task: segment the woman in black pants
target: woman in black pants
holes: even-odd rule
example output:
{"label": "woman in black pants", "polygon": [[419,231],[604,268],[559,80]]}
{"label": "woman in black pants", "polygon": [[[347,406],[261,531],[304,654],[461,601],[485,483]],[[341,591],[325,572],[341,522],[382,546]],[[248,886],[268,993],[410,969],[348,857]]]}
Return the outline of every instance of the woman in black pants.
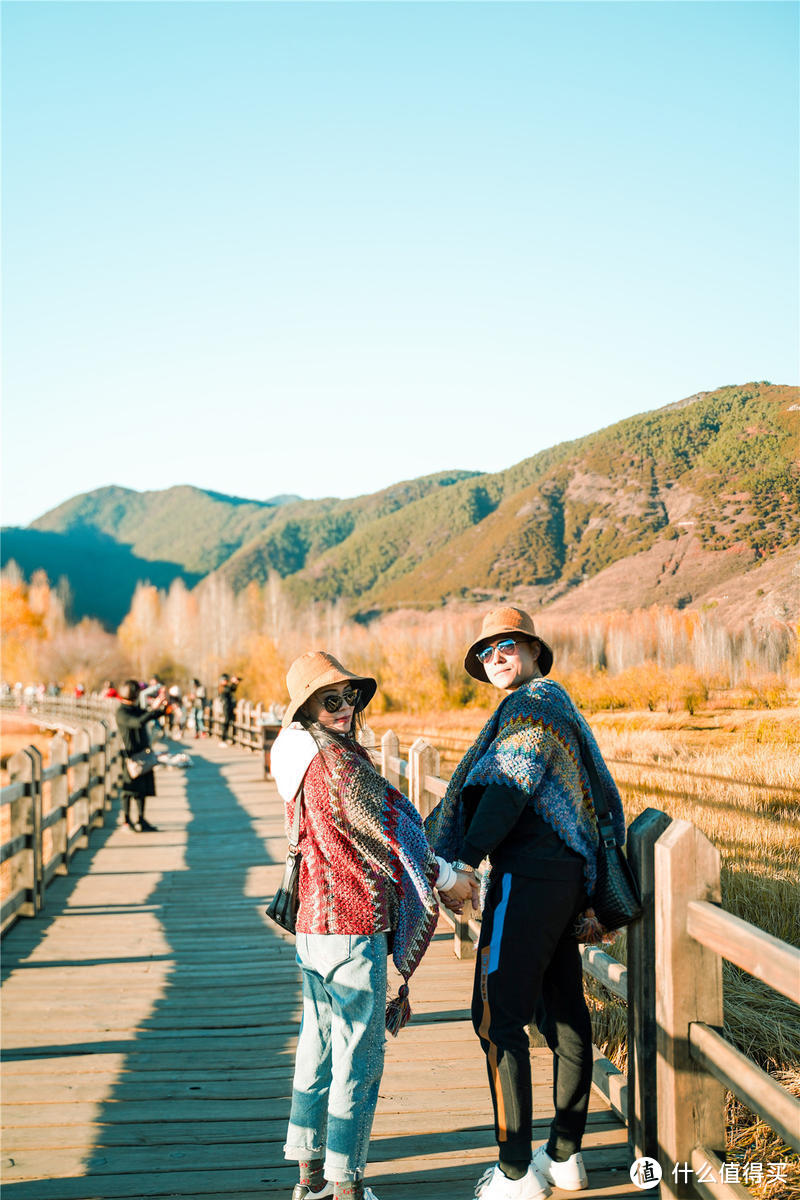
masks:
{"label": "woman in black pants", "polygon": [[[473,1023],[486,1056],[499,1160],[478,1182],[475,1195],[483,1200],[540,1200],[556,1187],[579,1192],[588,1183],[581,1152],[592,1074],[591,1025],[584,997],[578,940],[595,940],[602,932],[589,905],[595,882],[598,837],[589,781],[581,755],[590,755],[606,793],[617,842],[624,842],[625,826],[620,797],[590,730],[562,686],[546,678],[552,666],[552,650],[535,633],[531,617],[519,608],[507,607],[491,610],[464,661],[469,674],[505,692],[505,697],[455,771],[444,798],[425,823],[434,853],[475,868],[487,857],[491,865],[479,940],[472,1008]],[[527,1025],[535,1020],[554,1055],[554,1114],[548,1141],[532,1153],[532,1088]]]}
{"label": "woman in black pants", "polygon": [[223,744],[227,742],[230,734],[235,741],[235,732],[234,727],[236,702],[235,695],[240,679],[236,676],[230,677],[224,673],[220,678],[218,689],[222,712],[222,728],[220,736],[220,740]]}
{"label": "woman in black pants", "polygon": [[[154,707],[149,710],[142,710],[138,705],[140,686],[136,680],[126,680],[118,690],[120,703],[116,713],[116,720],[126,759],[149,748],[150,742],[147,724],[161,716],[166,710],[163,688],[158,694]],[[121,790],[125,828],[137,832],[153,832],[157,828],[146,820],[144,813],[146,799],[156,794],[154,773],[151,769],[134,779],[129,774],[126,761],[124,768]],[[131,808],[135,803],[137,811],[136,817],[132,819]]]}

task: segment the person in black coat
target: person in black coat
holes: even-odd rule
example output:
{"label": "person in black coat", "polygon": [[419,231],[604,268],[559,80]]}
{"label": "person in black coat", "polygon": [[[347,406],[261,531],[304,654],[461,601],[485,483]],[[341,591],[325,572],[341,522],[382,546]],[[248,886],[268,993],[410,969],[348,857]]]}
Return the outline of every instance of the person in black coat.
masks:
{"label": "person in black coat", "polygon": [[[118,690],[120,702],[116,714],[116,721],[126,759],[149,748],[150,742],[147,724],[161,716],[166,708],[163,690],[159,695],[153,708],[146,710],[141,709],[138,704],[140,688],[136,680],[126,680]],[[156,827],[147,821],[144,814],[146,798],[156,795],[154,771],[146,771],[134,779],[130,775],[125,761],[121,788],[125,827],[136,832],[146,832],[155,831]],[[131,811],[134,801],[137,808],[137,818],[132,820]]]}
{"label": "person in black coat", "polygon": [[237,676],[229,677],[226,673],[219,678],[218,693],[221,701],[222,717],[222,728],[220,739],[222,743],[227,742],[234,725],[236,701],[236,690],[241,679]]}

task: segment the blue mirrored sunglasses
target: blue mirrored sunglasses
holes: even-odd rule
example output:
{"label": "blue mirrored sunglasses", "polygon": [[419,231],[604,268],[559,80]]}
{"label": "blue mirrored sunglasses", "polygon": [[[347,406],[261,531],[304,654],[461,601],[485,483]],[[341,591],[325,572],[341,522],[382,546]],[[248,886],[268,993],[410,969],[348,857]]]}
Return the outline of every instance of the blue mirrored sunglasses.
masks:
{"label": "blue mirrored sunglasses", "polygon": [[476,652],[476,657],[481,664],[485,664],[491,660],[495,652],[498,651],[505,656],[516,652],[517,641],[511,638],[507,638],[501,640],[494,644],[487,646]]}

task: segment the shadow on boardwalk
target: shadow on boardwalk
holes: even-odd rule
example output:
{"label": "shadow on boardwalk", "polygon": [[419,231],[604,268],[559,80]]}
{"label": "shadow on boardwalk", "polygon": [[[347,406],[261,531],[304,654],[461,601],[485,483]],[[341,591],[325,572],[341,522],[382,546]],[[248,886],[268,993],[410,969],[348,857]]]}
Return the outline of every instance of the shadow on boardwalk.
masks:
{"label": "shadow on boardwalk", "polygon": [[[198,755],[191,772],[159,780],[159,833],[147,836],[108,829],[94,835],[92,853],[80,860],[81,875],[60,881],[48,892],[48,916],[20,924],[7,938],[8,993],[22,973],[40,985],[22,990],[20,1004],[36,995],[53,997],[49,1013],[37,1019],[37,1036],[8,1050],[7,1059],[36,1066],[25,1094],[32,1118],[17,1138],[17,1129],[7,1129],[4,1194],[22,1200],[56,1200],[60,1197],[265,1194],[291,1178],[280,1154],[287,1114],[299,990],[293,948],[269,929],[262,915],[269,861],[264,835],[283,835],[279,811],[269,815],[252,787],[242,804],[218,764]],[[257,759],[236,753],[232,773],[245,779],[257,776]],[[15,1183],[16,1169],[39,1177]],[[47,1030],[69,1033],[62,1041]]]}

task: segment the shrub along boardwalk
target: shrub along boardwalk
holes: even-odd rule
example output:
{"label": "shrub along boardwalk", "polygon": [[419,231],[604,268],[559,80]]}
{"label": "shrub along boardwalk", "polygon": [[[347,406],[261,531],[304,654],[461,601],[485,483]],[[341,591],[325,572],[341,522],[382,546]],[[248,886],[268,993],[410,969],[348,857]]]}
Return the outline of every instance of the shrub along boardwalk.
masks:
{"label": "shrub along boardwalk", "polygon": [[[178,1196],[287,1200],[296,1175],[282,1157],[299,1008],[299,986],[292,939],[282,939],[262,913],[281,873],[285,847],[280,801],[274,787],[262,780],[260,759],[245,752],[202,742],[189,745],[195,764],[188,772],[158,770],[158,796],[147,812],[160,831],[146,836],[124,832],[107,817],[107,827],[93,834],[92,849],[74,859],[72,875],[54,880],[39,918],[19,921],[4,940],[4,1135],[3,1162],[4,1200],[81,1200]],[[369,1179],[381,1200],[470,1200],[475,1180],[494,1157],[483,1059],[468,1019],[472,964],[456,960],[444,924],[411,988],[415,1019],[387,1048],[387,1064],[374,1128]],[[632,1194],[625,1130],[595,1094],[584,1152],[593,1188],[585,1195],[615,1197]],[[536,1134],[544,1138],[552,1085],[548,1052],[535,1051]]]}

